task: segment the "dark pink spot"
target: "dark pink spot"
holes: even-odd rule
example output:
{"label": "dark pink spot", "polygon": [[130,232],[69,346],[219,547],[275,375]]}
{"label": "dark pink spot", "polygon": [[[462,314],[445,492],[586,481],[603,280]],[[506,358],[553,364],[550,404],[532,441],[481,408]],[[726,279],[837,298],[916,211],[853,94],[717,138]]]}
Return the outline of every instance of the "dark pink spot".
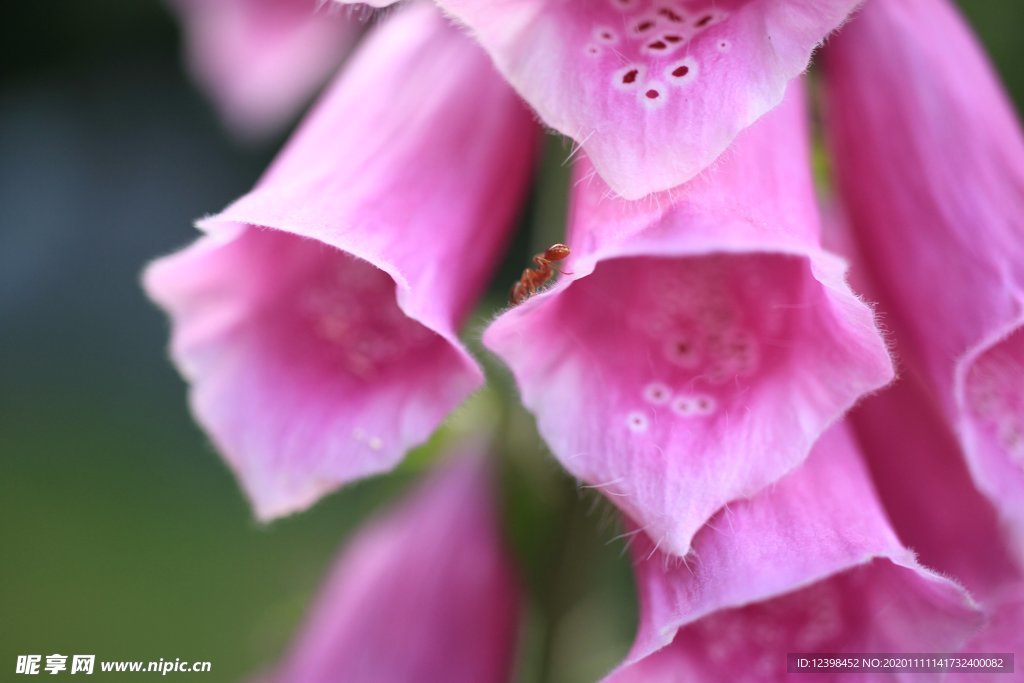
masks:
{"label": "dark pink spot", "polygon": [[656,99],[661,95],[658,91],[654,89],[650,89],[645,92],[645,96],[649,99]]}
{"label": "dark pink spot", "polygon": [[696,22],[696,27],[703,27],[709,23],[713,18],[711,15],[706,15]]}
{"label": "dark pink spot", "polygon": [[650,21],[644,21],[637,24],[635,28],[636,32],[644,32],[649,30],[654,27],[654,22]]}
{"label": "dark pink spot", "polygon": [[678,67],[671,72],[674,77],[681,78],[687,75],[689,71],[689,67],[684,65]]}
{"label": "dark pink spot", "polygon": [[648,48],[654,50],[663,50],[667,48],[667,44],[661,40],[657,40],[647,45]]}
{"label": "dark pink spot", "polygon": [[682,16],[681,16],[675,12],[670,8],[661,8],[658,12],[661,16],[666,17],[669,21],[676,22],[682,22],[683,20]]}
{"label": "dark pink spot", "polygon": [[664,36],[663,35],[663,40],[673,44],[677,43],[683,40],[682,36],[677,35],[673,34],[669,34]]}
{"label": "dark pink spot", "polygon": [[625,84],[631,84],[635,82],[637,78],[638,74],[638,70],[636,68],[625,73],[622,78],[622,82]]}

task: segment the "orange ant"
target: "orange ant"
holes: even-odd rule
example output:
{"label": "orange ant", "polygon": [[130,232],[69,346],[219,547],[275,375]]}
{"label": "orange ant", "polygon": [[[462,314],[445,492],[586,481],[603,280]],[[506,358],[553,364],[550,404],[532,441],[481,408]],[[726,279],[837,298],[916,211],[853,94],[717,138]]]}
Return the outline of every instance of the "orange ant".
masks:
{"label": "orange ant", "polygon": [[520,303],[536,293],[537,289],[550,280],[554,271],[565,274],[562,270],[552,266],[553,262],[562,261],[570,255],[570,249],[567,245],[558,243],[553,245],[540,254],[535,255],[532,260],[535,265],[535,269],[525,268],[520,279],[513,287],[510,294],[510,303],[514,305]]}

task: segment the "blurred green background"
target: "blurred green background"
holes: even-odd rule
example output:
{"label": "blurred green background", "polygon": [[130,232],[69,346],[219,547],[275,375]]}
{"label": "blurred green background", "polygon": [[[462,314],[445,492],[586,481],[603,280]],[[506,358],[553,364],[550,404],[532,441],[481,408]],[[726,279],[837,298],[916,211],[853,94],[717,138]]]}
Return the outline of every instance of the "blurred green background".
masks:
{"label": "blurred green background", "polygon": [[[256,145],[233,142],[182,70],[177,26],[158,0],[55,0],[6,4],[0,32],[0,486],[0,680],[13,679],[17,654],[96,654],[99,659],[211,660],[214,669],[198,681],[236,681],[258,672],[279,658],[335,552],[354,528],[412,481],[431,453],[424,452],[396,474],[350,486],[305,514],[264,527],[255,524],[231,476],[187,414],[184,386],[165,359],[166,322],[139,291],[138,276],[145,261],[189,242],[193,218],[217,210],[250,187],[283,138]],[[591,681],[616,662],[629,647],[635,622],[631,580],[611,512],[592,493],[577,490],[546,454],[527,417],[513,411],[502,420],[510,439],[501,468],[509,537],[520,555],[531,598],[520,680]],[[1024,2],[979,0],[961,4],[984,40],[1019,107],[1024,97]],[[563,178],[535,195],[525,223],[552,226],[562,210]],[[498,298],[531,249],[527,233],[510,256],[495,291]],[[511,394],[498,371],[498,388],[478,400],[487,406]],[[555,142],[547,156],[556,169],[564,148]]]}

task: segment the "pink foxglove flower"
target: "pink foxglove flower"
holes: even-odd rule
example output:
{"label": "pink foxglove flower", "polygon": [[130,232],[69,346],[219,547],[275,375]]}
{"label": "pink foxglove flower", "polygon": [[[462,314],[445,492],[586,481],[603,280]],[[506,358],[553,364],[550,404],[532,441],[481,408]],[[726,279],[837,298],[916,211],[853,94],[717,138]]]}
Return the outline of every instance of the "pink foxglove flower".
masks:
{"label": "pink foxglove flower", "polygon": [[271,680],[282,683],[389,682],[507,683],[511,676],[519,629],[519,587],[511,561],[503,546],[484,465],[478,457],[464,457],[449,463],[408,500],[385,516],[366,526],[347,546],[335,566],[295,644]]}
{"label": "pink foxglove flower", "polygon": [[972,476],[1001,512],[1024,529],[1024,139],[1013,111],[984,56],[960,18],[949,4],[932,0],[871,1],[826,49],[827,125],[833,143],[840,194],[847,207],[854,232],[908,367],[922,377],[961,442]]}
{"label": "pink foxglove flower", "polygon": [[187,62],[195,78],[216,103],[226,123],[242,135],[257,136],[272,132],[287,122],[334,70],[357,36],[358,25],[342,13],[317,4],[317,0],[167,0],[179,15],[183,26]]}
{"label": "pink foxglove flower", "polygon": [[254,190],[217,215],[198,222],[206,234],[187,250],[154,263],[144,278],[150,295],[170,312],[173,323],[172,354],[191,385],[193,410],[235,471],[262,519],[302,509],[339,484],[392,468],[411,447],[425,440],[447,413],[483,382],[481,370],[456,339],[456,331],[480,292],[503,245],[530,170],[537,130],[527,110],[495,71],[484,53],[427,4],[398,13],[375,33]]}
{"label": "pink foxglove flower", "polygon": [[[806,69],[813,49],[859,4],[859,0],[437,0],[439,5],[465,24],[493,57],[497,66],[550,127],[577,140],[614,193],[633,199],[672,188],[690,180],[722,153],[740,131],[781,102],[787,84]],[[377,0],[374,5],[390,4],[385,0]]]}
{"label": "pink foxglove flower", "polygon": [[[682,559],[663,556],[640,534],[632,546],[641,610],[639,630],[628,659],[606,679],[615,683],[677,681],[787,681],[786,652],[944,652],[958,649],[982,625],[981,614],[959,586],[921,567],[890,528],[852,438],[844,424],[829,429],[801,468],[750,500],[736,502],[722,511],[697,534],[692,554]],[[893,680],[889,673],[859,680]]]}
{"label": "pink foxglove flower", "polygon": [[983,602],[1024,577],[1024,555],[1015,558],[1012,534],[1000,522],[996,508],[975,487],[966,468],[954,435],[944,423],[915,378],[907,376],[862,403],[850,414],[860,445],[872,473],[876,488],[897,533],[923,564],[959,581]]}
{"label": "pink foxglove flower", "polygon": [[[892,380],[893,368],[873,312],[846,284],[847,263],[824,247],[809,161],[806,102],[799,77],[815,45],[846,18],[857,0],[439,0],[415,3],[388,16],[255,190],[199,225],[207,233],[193,246],[152,266],[146,285],[174,320],[172,353],[192,385],[193,409],[236,472],[263,519],[300,509],[344,482],[390,469],[482,381],[482,373],[455,336],[491,273],[528,176],[538,131],[516,90],[546,123],[579,143],[564,278],[500,315],[483,335],[485,344],[507,362],[545,440],[568,471],[612,500],[630,520],[641,613],[635,644],[610,681],[783,681],[786,651],[951,652],[1024,648],[1024,578],[1019,529],[1000,520],[1024,516],[1016,437],[1024,433],[1021,202],[1024,178],[1019,129],[978,52],[948,9],[918,0],[872,0],[828,50],[828,108],[843,197],[851,206],[855,236],[911,372],[902,384],[857,411],[854,420],[867,468],[843,416],[857,401]],[[462,462],[447,471],[404,508],[362,533],[340,561],[312,617],[275,677],[278,681],[379,680],[508,680],[514,651],[518,594],[480,478],[479,462]],[[955,429],[986,497],[971,489],[948,428]],[[917,373],[932,395],[923,400],[912,393]],[[946,428],[926,409],[937,396]]]}
{"label": "pink foxglove flower", "polygon": [[[583,162],[573,197],[569,242],[575,248],[568,275],[552,288],[501,315],[486,332],[483,341],[513,369],[525,405],[536,414],[541,433],[569,473],[604,492],[667,552],[685,556],[696,531],[729,501],[751,496],[799,465],[819,435],[862,395],[887,383],[893,375],[887,353],[869,310],[844,282],[845,263],[819,246],[819,221],[809,170],[802,90],[794,87],[783,104],[746,131],[720,162],[685,187],[633,203],[615,198]],[[544,329],[543,342],[524,331]]]}
{"label": "pink foxglove flower", "polygon": [[[927,395],[913,378],[904,378],[884,391],[867,399],[853,411],[851,418],[870,468],[877,491],[901,540],[916,553],[919,562],[965,585],[986,611],[986,625],[962,648],[964,652],[1024,652],[1024,554],[1012,529],[1002,525],[994,507],[973,485],[956,440],[934,408]],[[980,674],[978,679],[957,674],[957,680],[986,680]]]}

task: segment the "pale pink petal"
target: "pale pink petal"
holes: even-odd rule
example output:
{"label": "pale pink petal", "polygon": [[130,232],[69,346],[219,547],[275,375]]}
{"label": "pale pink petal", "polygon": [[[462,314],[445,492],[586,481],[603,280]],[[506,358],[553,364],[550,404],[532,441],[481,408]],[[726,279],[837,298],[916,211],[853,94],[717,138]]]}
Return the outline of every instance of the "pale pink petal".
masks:
{"label": "pale pink petal", "polygon": [[464,23],[491,54],[499,68],[546,124],[580,143],[606,182],[618,194],[632,199],[680,185],[698,174],[726,149],[738,133],[780,102],[788,82],[806,69],[813,48],[844,19],[860,0],[438,0],[438,4]]}
{"label": "pale pink petal", "polygon": [[905,376],[893,385],[862,402],[850,416],[880,497],[893,524],[903,543],[916,553],[921,563],[961,582],[979,599],[985,600],[1024,577],[1007,544],[1012,535],[1005,532],[990,501],[976,489],[964,464],[956,439],[914,378]]}
{"label": "pale pink petal", "polygon": [[930,0],[870,1],[826,50],[827,122],[833,145],[840,192],[851,216],[851,223],[892,328],[898,333],[907,365],[925,379],[950,425],[957,430],[973,477],[1004,514],[1024,525],[1024,181],[1024,141],[1016,117],[980,47],[954,9],[946,2]]}
{"label": "pale pink petal", "polygon": [[401,506],[364,528],[339,557],[304,628],[274,678],[282,683],[333,683],[337,681],[508,683],[517,644],[520,593],[512,563],[504,548],[481,460],[472,458],[450,463]]}
{"label": "pale pink petal", "polygon": [[273,132],[289,121],[337,66],[356,38],[359,28],[347,13],[331,10],[315,0],[167,0],[182,21],[187,62],[195,78],[216,103],[225,122],[244,136],[259,136]]}
{"label": "pale pink petal", "polygon": [[[955,379],[958,425],[967,458],[978,484],[997,504],[1000,509],[1018,529],[1017,543],[1024,549],[1024,308],[1019,317],[1005,327],[982,339],[957,362]],[[1012,294],[1020,306],[1024,306],[1024,290]],[[1024,229],[1020,238],[1024,242]],[[1024,201],[1020,208],[1024,212]]]}
{"label": "pale pink petal", "polygon": [[218,215],[199,222],[209,234],[188,250],[155,263],[145,277],[150,295],[170,312],[173,323],[172,355],[192,384],[192,408],[242,482],[260,517],[266,519],[303,508],[342,483],[393,467],[409,448],[424,441],[449,411],[483,381],[480,369],[459,343],[455,332],[484,286],[505,241],[531,166],[537,131],[529,115],[480,50],[427,4],[398,13],[378,30],[256,188]]}
{"label": "pale pink petal", "polygon": [[268,519],[306,507],[342,483],[392,468],[412,446],[424,441],[450,410],[481,382],[477,369],[454,343],[403,313],[396,302],[395,282],[384,272],[333,247],[276,230],[243,228],[240,234],[222,241],[219,236],[206,237],[185,251],[157,262],[147,273],[147,288],[175,321],[171,352],[192,388],[191,401],[194,414],[232,467],[261,519]]}
{"label": "pale pink petal", "polygon": [[686,558],[670,558],[660,553],[640,534],[632,546],[641,610],[638,634],[628,658],[607,680],[621,681],[787,681],[786,652],[938,652],[956,650],[983,625],[980,613],[959,586],[920,567],[891,531],[847,429],[842,424],[825,433],[805,465],[751,500],[738,502],[723,510],[696,537],[692,553]]}
{"label": "pale pink petal", "polygon": [[784,104],[745,132],[717,167],[678,190],[635,203],[613,198],[599,179],[582,177],[574,190],[569,244],[575,255],[567,267],[572,272],[551,289],[502,314],[485,333],[483,342],[512,368],[526,406],[535,413],[541,433],[568,472],[604,492],[627,514],[638,521],[666,552],[684,555],[696,531],[724,504],[753,495],[800,464],[819,435],[863,394],[889,382],[893,371],[870,311],[844,283],[845,263],[820,249],[818,218],[807,164],[803,101],[796,88]]}

